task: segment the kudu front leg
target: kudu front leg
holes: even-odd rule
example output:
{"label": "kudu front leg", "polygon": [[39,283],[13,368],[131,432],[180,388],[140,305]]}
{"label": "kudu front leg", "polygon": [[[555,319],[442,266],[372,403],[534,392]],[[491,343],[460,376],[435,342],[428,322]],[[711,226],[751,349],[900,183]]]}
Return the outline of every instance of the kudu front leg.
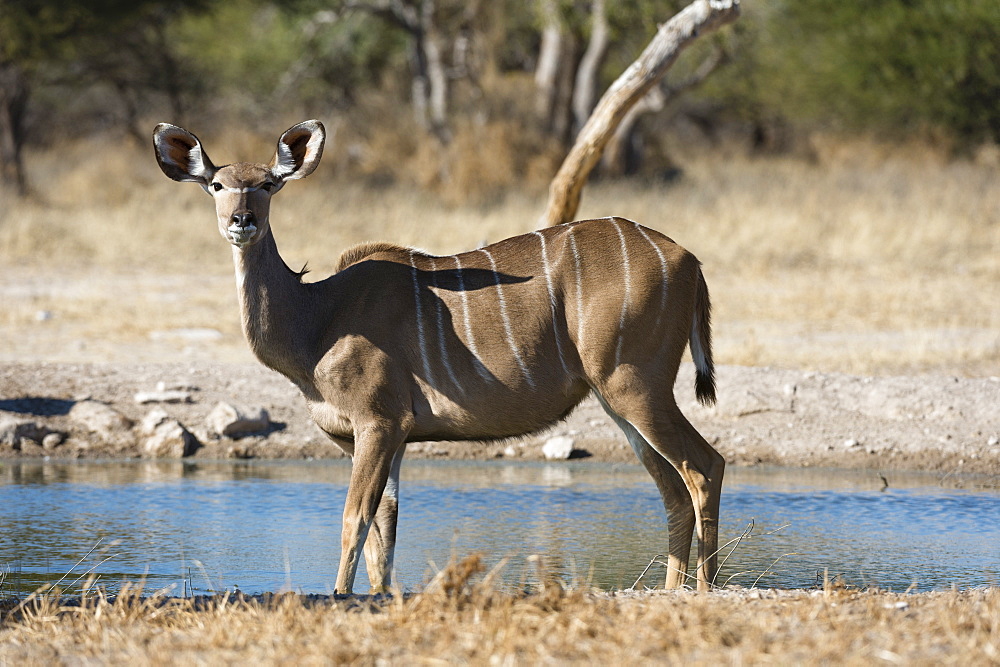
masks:
{"label": "kudu front leg", "polygon": [[[369,427],[356,434],[351,477],[344,509],[341,542],[341,555],[336,586],[336,593],[347,594],[352,592],[358,566],[371,527],[376,518],[397,452],[402,449],[403,437],[396,429]],[[390,503],[393,507],[391,518],[393,537],[395,532],[396,503]]]}

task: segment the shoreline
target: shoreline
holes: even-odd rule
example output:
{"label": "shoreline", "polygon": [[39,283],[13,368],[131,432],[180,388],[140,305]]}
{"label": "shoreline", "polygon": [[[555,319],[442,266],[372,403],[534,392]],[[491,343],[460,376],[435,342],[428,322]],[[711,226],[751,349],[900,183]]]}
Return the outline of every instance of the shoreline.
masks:
{"label": "shoreline", "polygon": [[[345,456],[310,420],[298,390],[285,378],[257,364],[193,363],[27,363],[0,363],[0,460],[40,460],[125,458],[203,460],[222,459],[337,459]],[[966,378],[933,375],[919,376],[867,377],[754,367],[718,366],[719,403],[711,409],[699,405],[694,398],[692,364],[682,364],[675,390],[678,406],[706,439],[733,465],[892,471],[922,471],[942,474],[1000,476],[1000,378]],[[413,459],[545,461],[544,445],[556,439],[563,456],[598,463],[638,463],[625,438],[591,396],[563,421],[539,433],[492,443],[426,442],[408,444],[406,456]],[[246,433],[219,434],[219,404],[227,405],[242,416],[267,411],[267,421]],[[181,449],[149,444],[166,422],[179,424],[194,440]]]}

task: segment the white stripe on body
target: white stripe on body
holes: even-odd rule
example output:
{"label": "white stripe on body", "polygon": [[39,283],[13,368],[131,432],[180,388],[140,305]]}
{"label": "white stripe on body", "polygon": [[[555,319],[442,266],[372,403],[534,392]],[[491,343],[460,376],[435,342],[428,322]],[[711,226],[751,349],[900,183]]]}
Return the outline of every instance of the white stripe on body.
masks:
{"label": "white stripe on body", "polygon": [[485,380],[491,380],[491,374],[482,361],[476,345],[472,327],[468,299],[464,281],[463,271],[459,257],[456,255],[454,256],[457,272],[458,289],[461,297],[463,311],[464,327],[466,335],[466,343],[474,358],[474,364],[479,375]]}
{"label": "white stripe on body", "polygon": [[665,256],[660,248],[650,237],[642,226],[637,223],[633,223],[642,236],[652,245],[658,256],[661,268],[661,295],[660,306],[654,326],[654,331],[658,330],[663,316],[666,312],[668,285],[668,269]]}
{"label": "white stripe on body", "polygon": [[616,347],[615,363],[616,367],[620,364],[626,316],[630,299],[631,285],[630,267],[625,238],[623,233],[617,220],[612,219],[614,226],[619,237],[623,263],[624,279],[624,296],[619,321],[618,339]]}
{"label": "white stripe on body", "polygon": [[570,244],[574,261],[576,289],[577,313],[577,348],[581,349],[583,345],[584,323],[584,316],[582,290],[581,263],[574,233],[576,227],[570,227],[569,232]]}
{"label": "white stripe on body", "polygon": [[424,322],[418,277],[418,271],[414,259],[415,251],[411,250],[410,255],[411,273],[414,292],[415,306],[415,312],[417,320],[417,333],[425,381],[433,385],[433,380],[431,372],[424,328]]}
{"label": "white stripe on body", "polygon": [[[450,363],[447,345],[444,317],[445,303],[435,291],[436,300],[435,304],[436,308],[436,317],[440,358],[453,385],[461,394],[462,388],[458,380]],[[431,268],[431,286],[438,289],[437,272],[437,268],[436,263],[433,258],[430,258]]]}
{"label": "white stripe on body", "polygon": [[544,272],[550,304],[553,332],[556,341],[557,351],[561,364],[566,375],[571,374],[566,363],[557,321],[557,304],[551,269],[547,255],[546,241],[544,235],[538,231],[531,232],[539,238],[541,245],[541,253]]}
{"label": "white stripe on body", "polygon": [[515,342],[511,322],[507,311],[506,302],[503,293],[500,276],[498,272],[494,258],[489,251],[484,248],[477,250],[488,258],[494,276],[500,309],[501,316],[504,326],[507,341],[512,353],[528,384],[534,389],[535,385],[529,369],[526,364]]}

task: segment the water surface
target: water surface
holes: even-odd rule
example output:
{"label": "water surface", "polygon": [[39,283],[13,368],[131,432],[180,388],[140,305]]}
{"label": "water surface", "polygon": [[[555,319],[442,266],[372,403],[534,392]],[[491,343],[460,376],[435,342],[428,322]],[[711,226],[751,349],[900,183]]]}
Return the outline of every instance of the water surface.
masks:
{"label": "water surface", "polygon": [[[348,462],[0,462],[0,593],[23,593],[49,581],[80,588],[89,569],[112,591],[123,581],[145,581],[148,589],[171,587],[175,595],[212,590],[331,592],[335,582],[341,517],[350,468]],[[935,476],[890,474],[887,490],[877,474],[845,471],[729,468],[722,503],[721,543],[738,537],[752,523],[752,534],[738,543],[722,569],[719,580],[748,586],[801,587],[839,576],[849,584],[923,590],[1000,584],[1000,492],[941,488]],[[630,587],[666,543],[666,516],[652,481],[640,466],[591,463],[430,462],[407,461],[403,468],[395,582],[404,589],[419,589],[451,556],[482,552],[490,568],[505,558],[503,585],[517,587],[537,581],[537,554],[544,556],[545,566],[566,580],[611,589]],[[664,569],[655,563],[640,585],[662,584]],[[355,589],[367,591],[367,577],[362,566]]]}

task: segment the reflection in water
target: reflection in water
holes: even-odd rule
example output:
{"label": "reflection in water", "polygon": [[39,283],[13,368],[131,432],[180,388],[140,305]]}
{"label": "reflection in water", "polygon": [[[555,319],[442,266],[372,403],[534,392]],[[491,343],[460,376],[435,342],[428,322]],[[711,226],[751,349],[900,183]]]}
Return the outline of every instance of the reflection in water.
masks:
{"label": "reflection in water", "polygon": [[[92,567],[106,586],[143,579],[151,590],[172,586],[175,593],[212,589],[332,591],[339,552],[340,517],[349,476],[349,462],[196,462],[0,463],[0,594],[29,591],[60,578],[65,588]],[[931,476],[893,474],[888,490],[874,473],[730,468],[723,498],[722,541],[739,536],[752,520],[755,529],[726,562],[719,580],[745,585],[796,587],[813,585],[826,572],[856,585],[872,584],[902,590],[915,583],[918,589],[996,585],[1000,575],[1000,493],[942,489]],[[665,516],[653,483],[639,466],[589,464],[530,464],[408,461],[404,466],[396,570],[398,584],[405,589],[418,588],[453,555],[483,552],[490,566],[508,556],[504,582],[513,587],[534,581],[538,573],[527,557],[542,554],[547,568],[570,580],[607,589],[629,587],[654,556],[665,551]],[[662,583],[664,571],[654,565],[643,585]],[[356,589],[365,590],[363,567]]]}

